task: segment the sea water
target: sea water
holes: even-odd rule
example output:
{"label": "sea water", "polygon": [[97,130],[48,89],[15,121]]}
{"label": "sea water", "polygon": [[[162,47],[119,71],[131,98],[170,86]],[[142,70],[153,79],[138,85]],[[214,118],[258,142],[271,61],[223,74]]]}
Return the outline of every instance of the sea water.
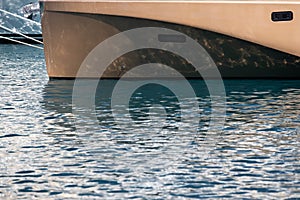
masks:
{"label": "sea water", "polygon": [[[101,80],[94,94],[93,107],[75,107],[76,98],[85,98],[74,95],[74,80],[48,80],[44,59],[43,51],[20,45],[0,45],[0,199],[199,199],[203,198],[214,199],[300,199],[300,80],[224,80],[225,91],[226,111],[222,128],[218,130],[210,131],[210,124],[212,109],[211,97],[203,80],[190,80],[189,82],[196,94],[195,98],[184,97],[180,100],[168,88],[155,84],[144,85],[133,92],[125,113],[115,113],[119,105],[112,109],[112,94],[118,80]],[[188,105],[196,98],[200,109],[195,113],[195,107]],[[182,122],[182,112],[188,113],[190,121]]]}

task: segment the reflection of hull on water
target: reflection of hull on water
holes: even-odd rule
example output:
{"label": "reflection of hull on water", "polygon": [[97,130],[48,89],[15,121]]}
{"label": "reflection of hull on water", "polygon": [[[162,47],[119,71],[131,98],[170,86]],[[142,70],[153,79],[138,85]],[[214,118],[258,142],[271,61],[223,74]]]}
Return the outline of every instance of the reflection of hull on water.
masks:
{"label": "reflection of hull on water", "polygon": [[[47,110],[52,111],[63,114],[64,113],[70,114],[73,112],[72,107],[73,106],[75,107],[79,105],[74,105],[73,98],[85,99],[85,98],[89,99],[89,97],[79,96],[80,97],[73,96],[74,80],[50,80],[44,89],[43,102],[42,101],[43,107]],[[130,102],[130,106],[136,108],[142,107],[144,106],[148,107],[154,104],[161,104],[161,97],[164,96],[173,104],[179,103],[175,95],[166,88],[153,84],[149,84],[135,91]],[[101,112],[106,111],[110,113],[111,111],[111,99],[117,80],[101,80],[98,85],[95,96],[95,109]],[[201,81],[201,84],[197,84],[199,92],[202,96],[208,94],[205,83]],[[83,88],[91,92],[87,93],[92,97],[92,87],[89,88],[91,82],[88,79],[84,84],[88,86]],[[88,105],[80,105],[84,107],[78,107],[75,109],[84,110],[88,108]],[[129,89],[122,92],[127,93],[133,92]],[[119,94],[120,97],[123,94]]]}
{"label": "reflection of hull on water", "polygon": [[[276,107],[281,109],[282,117],[289,113],[291,107],[299,107],[297,92],[292,95],[293,91],[299,91],[299,81],[283,80],[259,80],[259,85],[256,81],[248,80],[225,80],[224,83],[226,88],[226,92],[228,96],[227,103],[227,114],[232,115],[231,110],[235,108],[238,114],[242,114],[247,112],[256,113],[261,116],[261,113],[257,111],[253,112],[258,106],[260,109],[268,107],[271,110]],[[44,89],[42,104],[44,109],[48,111],[46,122],[49,121],[50,127],[54,127],[58,130],[57,126],[70,130],[74,130],[75,126],[74,113],[72,109],[76,109],[83,112],[88,111],[88,106],[79,107],[72,102],[74,80],[50,80]],[[146,86],[134,92],[129,103],[131,117],[137,122],[143,123],[148,116],[149,108],[159,104],[165,108],[168,116],[167,120],[180,120],[180,106],[190,98],[183,102],[179,102],[176,96],[168,90],[161,87],[156,87],[151,86],[150,88]],[[115,86],[118,80],[101,80],[98,86],[95,97],[95,110],[97,114],[97,118],[100,126],[113,128],[115,124],[112,113],[111,102],[111,97]],[[209,117],[211,109],[211,100],[204,81],[200,80],[188,80],[193,88],[198,99],[201,112],[200,123],[205,123]],[[246,120],[255,120],[249,116]],[[252,108],[253,110],[242,110],[247,108]],[[266,115],[270,115],[270,111],[266,111]],[[128,93],[133,92],[124,90],[124,93]],[[81,99],[86,97],[77,97]],[[81,117],[79,112],[79,119],[79,121]],[[88,86],[89,80],[86,81]],[[297,117],[297,113],[293,117]],[[300,109],[293,109],[296,111]]]}
{"label": "reflection of hull on water", "polygon": [[[51,78],[74,78],[82,62],[93,49],[104,40],[123,31],[143,27],[161,27],[176,30],[189,36],[198,42],[210,55],[224,78],[300,78],[300,58],[299,21],[297,17],[300,12],[300,6],[299,2],[281,1],[171,1],[64,1],[42,0],[44,12],[42,19],[46,61],[48,74]],[[99,63],[98,67],[106,68],[102,78],[118,78],[133,67],[146,63],[162,63],[176,69],[187,77],[199,77],[195,70],[184,58],[159,50],[148,49],[130,52],[118,58],[107,68]],[[85,66],[86,70],[80,77],[95,77],[95,71]],[[279,11],[286,11],[282,15]]]}
{"label": "reflection of hull on water", "polygon": [[[76,119],[73,117],[78,116],[77,120],[81,120],[85,113],[91,114],[90,106],[85,104],[79,105],[76,104],[76,98],[80,99],[82,101],[89,100],[90,96],[93,96],[92,84],[93,80],[85,80],[85,85],[84,90],[89,91],[87,96],[81,96],[77,97],[73,92],[74,80],[50,80],[44,89],[43,94],[43,99],[42,104],[44,109],[50,111],[52,117],[47,117],[52,125],[58,125],[66,128],[75,127]],[[180,120],[180,106],[177,98],[168,88],[153,84],[148,84],[134,91],[129,103],[129,112],[133,120],[138,123],[149,119],[149,112],[153,105],[162,105],[166,110],[167,120]],[[113,128],[115,124],[112,112],[113,109],[111,100],[112,94],[118,81],[119,80],[101,80],[98,85],[95,96],[95,100],[93,103],[99,125]],[[205,83],[201,81],[202,82],[196,82],[196,90],[202,98],[208,98],[208,92]],[[122,91],[126,94],[133,92],[129,88]],[[116,107],[120,106],[122,107],[126,106],[126,102],[122,102],[121,104],[115,105]],[[122,94],[118,94],[118,98],[122,98]],[[207,104],[211,104],[208,99]],[[169,80],[173,82],[178,80]],[[206,109],[210,109],[208,105]]]}
{"label": "reflection of hull on water", "polygon": [[[72,113],[72,96],[73,92],[74,80],[50,80],[44,89],[43,104],[46,109],[60,113]],[[116,81],[112,80],[108,82],[101,82],[101,93],[99,90],[99,94],[96,97],[97,101],[104,103],[102,104],[107,104],[109,103],[113,88],[116,83]],[[83,98],[85,97],[81,97],[79,98]]]}

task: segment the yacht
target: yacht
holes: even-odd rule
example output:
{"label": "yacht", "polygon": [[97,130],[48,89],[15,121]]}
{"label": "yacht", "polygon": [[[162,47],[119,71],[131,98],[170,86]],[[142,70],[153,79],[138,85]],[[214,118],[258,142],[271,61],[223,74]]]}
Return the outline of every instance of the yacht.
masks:
{"label": "yacht", "polygon": [[[47,71],[50,78],[120,78],[137,66],[152,63],[159,63],[163,66],[171,67],[187,78],[203,78],[189,57],[197,54],[196,45],[203,51],[198,59],[205,60],[210,60],[203,69],[208,70],[216,66],[222,78],[277,78],[300,79],[300,0],[293,0],[254,0],[241,1],[231,0],[227,1],[199,0],[64,0],[39,0],[42,14],[42,28]],[[189,48],[183,46],[192,40],[198,44]],[[158,66],[156,74],[160,77],[160,70]],[[144,46],[139,43],[142,39],[146,42]],[[184,52],[179,49],[181,44]],[[159,41],[161,45],[156,45]]]}

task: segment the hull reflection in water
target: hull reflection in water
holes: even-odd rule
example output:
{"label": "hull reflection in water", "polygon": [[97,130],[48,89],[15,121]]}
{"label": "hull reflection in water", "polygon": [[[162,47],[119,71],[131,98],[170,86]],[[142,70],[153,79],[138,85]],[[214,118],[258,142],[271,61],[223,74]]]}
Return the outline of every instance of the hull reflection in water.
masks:
{"label": "hull reflection in water", "polygon": [[[179,101],[175,94],[170,90],[163,86],[156,84],[146,84],[134,92],[129,103],[129,113],[133,122],[142,127],[144,122],[148,127],[150,118],[155,117],[160,121],[166,121],[165,128],[178,129],[175,124],[181,120],[181,112],[180,107],[184,105],[184,103]],[[44,97],[43,106],[48,110],[54,111],[54,113],[71,116],[69,122],[73,121],[73,127],[75,130],[75,125],[80,127],[79,121],[76,121],[73,112],[79,114],[78,118],[82,118],[90,108],[87,106],[76,107],[73,103],[73,110],[72,109],[72,95],[74,83],[74,80],[50,80],[44,90]],[[120,107],[125,108],[126,104],[115,105],[115,108],[112,108],[112,95],[115,87],[118,81],[116,80],[101,80],[101,82],[98,86],[95,97],[95,108],[98,124],[93,124],[97,127],[88,127],[93,129],[110,128],[117,128],[112,111]],[[205,111],[209,116],[210,110],[209,94],[204,82],[205,81],[197,81],[194,86],[198,89],[199,102],[202,98],[202,106],[205,106]],[[91,97],[78,96],[73,98],[87,99]],[[93,82],[93,80],[86,80],[87,90],[89,87],[89,81]],[[84,126],[91,126],[87,121],[86,123],[80,123]],[[125,94],[129,93],[130,87],[127,91],[121,91]],[[185,96],[187,103],[191,97]],[[169,80],[170,83],[174,83],[178,80]],[[133,130],[138,127],[132,126]],[[128,117],[125,113],[123,117]],[[161,126],[161,124],[156,124],[157,126]],[[141,80],[133,80],[137,82]],[[80,112],[83,113],[81,117]],[[183,87],[182,90],[186,88]]]}
{"label": "hull reflection in water", "polygon": [[[295,131],[299,125],[300,95],[299,81],[291,80],[224,80],[227,96],[227,122],[225,125],[225,130],[235,129],[240,131],[253,132],[266,129],[274,130],[287,128]],[[158,120],[163,120],[166,124],[165,128],[178,128],[175,123],[181,121],[181,108],[188,109],[194,109],[191,107],[184,107],[186,102],[180,102],[174,93],[165,87],[152,84],[148,84],[136,90],[131,97],[129,104],[129,112],[133,121],[140,126],[150,128],[149,123],[150,116],[152,111],[157,113]],[[43,105],[46,110],[53,111],[54,115],[67,117],[59,123],[56,121],[52,124],[59,124],[66,128],[72,127],[75,131],[75,119],[72,113],[72,96],[74,80],[53,80],[48,82],[44,90],[44,96]],[[118,81],[116,80],[101,80],[95,98],[95,109],[99,127],[93,127],[97,129],[105,129],[114,128],[115,124],[111,106],[111,98],[114,88]],[[209,93],[203,80],[190,80],[191,85],[195,91],[199,105],[200,110],[199,117],[199,131],[207,130],[208,126],[209,116],[211,113],[211,105]],[[83,113],[87,111],[88,107],[75,108]],[[83,126],[89,126],[89,123],[82,123]],[[186,101],[189,102],[191,97],[186,97]],[[130,91],[122,91],[126,93]],[[155,125],[160,126],[160,124]]]}

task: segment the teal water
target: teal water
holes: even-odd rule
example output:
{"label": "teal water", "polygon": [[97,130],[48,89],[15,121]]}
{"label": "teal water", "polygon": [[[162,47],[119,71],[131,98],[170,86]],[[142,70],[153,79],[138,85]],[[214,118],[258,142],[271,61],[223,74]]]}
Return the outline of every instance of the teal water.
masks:
{"label": "teal water", "polygon": [[[43,52],[19,45],[0,45],[0,199],[202,199],[300,199],[300,80],[225,80],[226,98],[226,120],[222,131],[213,132],[209,131],[210,108],[211,104],[209,95],[203,80],[191,80],[190,83],[194,88],[201,112],[199,116],[190,116],[200,119],[199,123],[185,124],[181,122],[182,108],[193,115],[193,108],[186,103],[192,100],[187,97],[184,102],[180,102],[170,90],[156,85],[146,85],[138,89],[132,96],[128,110],[132,120],[129,124],[127,114],[119,116],[123,121],[120,127],[114,119],[111,104],[111,95],[117,80],[105,80],[98,86],[94,108],[97,125],[83,114],[89,113],[88,108],[79,107],[76,117],[72,108],[72,93],[74,80],[49,80],[46,73]],[[200,127],[193,132],[195,126]]]}

